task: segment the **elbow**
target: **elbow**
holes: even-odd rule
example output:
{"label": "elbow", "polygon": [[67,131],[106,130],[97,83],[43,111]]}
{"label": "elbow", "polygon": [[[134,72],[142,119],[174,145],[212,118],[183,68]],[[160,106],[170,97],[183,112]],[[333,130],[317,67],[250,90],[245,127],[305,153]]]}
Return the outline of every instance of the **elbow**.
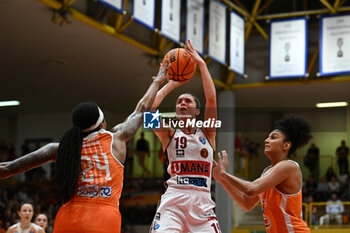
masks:
{"label": "elbow", "polygon": [[249,185],[245,193],[248,199],[249,196],[249,198],[251,197],[255,197],[259,194],[258,191],[254,186],[255,185]]}

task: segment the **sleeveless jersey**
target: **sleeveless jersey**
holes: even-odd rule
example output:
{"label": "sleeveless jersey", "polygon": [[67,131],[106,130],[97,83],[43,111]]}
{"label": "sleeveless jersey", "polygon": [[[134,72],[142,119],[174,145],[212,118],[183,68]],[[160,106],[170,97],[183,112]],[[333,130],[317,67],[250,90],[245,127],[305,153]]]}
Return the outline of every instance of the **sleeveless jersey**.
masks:
{"label": "sleeveless jersey", "polygon": [[180,129],[176,129],[174,134],[167,147],[165,153],[169,163],[167,170],[170,176],[170,177],[166,183],[168,187],[187,189],[189,188],[193,189],[206,191],[210,192],[213,160],[214,151],[202,129],[197,129],[194,134],[186,134]]}
{"label": "sleeveless jersey", "polygon": [[121,227],[121,216],[119,210],[119,201],[122,190],[123,182],[123,177],[124,167],[115,157],[112,152],[113,138],[113,134],[102,129],[97,132],[92,133],[84,138],[82,147],[81,158],[81,173],[79,177],[77,190],[73,198],[62,206],[56,215],[53,233],[120,233]]}
{"label": "sleeveless jersey", "polygon": [[[259,195],[260,200],[262,208],[262,211],[267,233],[303,233],[310,232],[310,230],[307,226],[307,224],[303,221],[301,216],[302,212],[302,195],[301,188],[298,193],[294,194],[285,194],[281,192],[275,187],[260,194]],[[267,167],[262,174],[262,176],[268,174],[270,170]],[[294,161],[288,160],[295,163],[299,167],[298,163]]]}
{"label": "sleeveless jersey", "polygon": [[102,129],[99,131],[91,134],[84,138],[82,147],[81,158],[81,162],[82,170],[78,182],[78,187],[73,200],[78,200],[104,202],[112,204],[119,204],[119,200],[122,192],[124,167],[115,157],[112,153],[113,136],[111,132]]}
{"label": "sleeveless jersey", "polygon": [[22,228],[20,226],[21,223],[20,222],[14,225],[12,230],[11,233],[37,233],[40,227],[40,226],[37,225],[33,223],[31,223],[30,227],[26,229],[22,230]]}

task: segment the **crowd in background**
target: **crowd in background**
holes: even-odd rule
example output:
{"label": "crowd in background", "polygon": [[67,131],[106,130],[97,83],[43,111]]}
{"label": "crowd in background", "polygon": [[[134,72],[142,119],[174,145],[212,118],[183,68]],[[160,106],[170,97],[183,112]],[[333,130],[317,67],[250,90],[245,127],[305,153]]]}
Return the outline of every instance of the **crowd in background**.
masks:
{"label": "crowd in background", "polygon": [[[312,143],[304,159],[304,164],[310,171],[310,175],[304,182],[302,192],[305,203],[316,202],[328,202],[326,209],[325,214],[321,216],[317,216],[317,206],[313,206],[313,224],[327,224],[333,219],[338,224],[348,223],[344,213],[344,207],[341,201],[350,201],[350,183],[348,167],[348,161],[349,149],[343,140],[340,145],[336,150],[339,172],[338,176],[334,171],[334,167],[330,166],[325,175],[320,177],[319,168],[319,159],[320,151],[314,143]],[[45,170],[40,167],[25,173],[24,177],[25,181],[21,181],[15,177],[1,181],[0,186],[0,233],[4,232],[12,225],[19,221],[18,212],[19,208],[22,203],[31,203],[34,208],[34,215],[33,219],[40,213],[45,213],[48,217],[48,226],[45,231],[48,233],[52,232],[54,219],[59,208],[55,194],[55,173],[54,164],[52,164],[51,174],[47,175]],[[123,206],[123,200],[127,199],[140,192],[147,193],[147,190],[159,190],[160,194],[163,190],[163,179],[152,180],[152,178],[145,178],[138,182],[124,182],[125,190],[122,195],[121,202],[121,211],[123,215],[123,225],[144,224],[147,219],[138,217],[137,213],[144,213],[143,216],[153,216],[157,205],[145,205],[139,204],[131,206]],[[240,156],[257,157],[260,144],[256,143],[248,138],[241,140],[241,134],[237,134],[235,141],[235,147],[236,153]],[[13,144],[9,143],[5,140],[0,140],[0,162],[12,160],[17,158]],[[31,149],[25,143],[21,148],[21,155],[29,153]],[[130,173],[126,172],[125,180],[129,178]]]}

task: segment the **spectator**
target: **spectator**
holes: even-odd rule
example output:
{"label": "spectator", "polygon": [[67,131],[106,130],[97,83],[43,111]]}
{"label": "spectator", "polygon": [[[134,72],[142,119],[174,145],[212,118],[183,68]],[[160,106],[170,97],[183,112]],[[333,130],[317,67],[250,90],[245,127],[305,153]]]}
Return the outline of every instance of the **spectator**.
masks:
{"label": "spectator", "polygon": [[328,182],[330,182],[332,177],[335,176],[336,178],[336,175],[334,171],[333,167],[329,166],[331,167],[328,167],[327,171],[325,176],[326,176]]}
{"label": "spectator", "polygon": [[341,145],[337,148],[336,152],[337,158],[338,156],[338,161],[339,171],[343,168],[345,169],[345,173],[348,174],[349,174],[348,165],[348,158],[347,158],[349,155],[349,148],[346,146],[345,141],[346,140],[342,140],[341,143]]}
{"label": "spectator", "polygon": [[326,176],[324,176],[318,183],[318,185],[316,191],[316,201],[318,201],[322,202],[327,200],[330,192],[330,189],[327,180]]}
{"label": "spectator", "polygon": [[[316,205],[312,205],[311,214],[311,223],[312,225],[316,225],[317,217],[316,218],[317,211],[317,207]],[[309,204],[309,205],[314,202],[313,196],[311,195],[310,194],[307,198],[307,204]],[[305,217],[308,218],[308,216]]]}
{"label": "spectator", "polygon": [[131,178],[133,175],[133,164],[134,158],[133,145],[134,141],[135,140],[131,139],[126,143],[126,159],[124,164],[125,170],[124,175],[125,173],[125,178]]}
{"label": "spectator", "polygon": [[340,185],[336,177],[334,176],[332,176],[331,180],[328,184],[330,192],[333,193],[337,193],[339,196],[340,186]]}
{"label": "spectator", "polygon": [[240,132],[239,131],[236,135],[235,140],[235,152],[237,153],[241,153],[242,151],[242,136]]}
{"label": "spectator", "polygon": [[43,228],[43,229],[46,233],[46,229],[48,226],[48,218],[46,214],[42,213],[41,213],[35,218],[35,222],[33,222]]}
{"label": "spectator", "polygon": [[33,223],[31,223],[31,220],[33,216],[33,207],[31,204],[27,203],[23,204],[22,204],[18,212],[18,216],[20,217],[20,221],[12,226],[8,229],[7,233],[27,232],[36,233],[45,233],[43,229],[39,226]]}
{"label": "spectator", "polygon": [[330,221],[335,219],[338,225],[341,225],[342,223],[342,214],[344,211],[344,207],[341,201],[337,199],[339,198],[338,197],[336,193],[333,193],[331,197],[331,200],[328,201],[326,208],[326,214],[320,217],[320,225],[329,225]]}
{"label": "spectator", "polygon": [[305,184],[306,192],[307,195],[312,195],[314,197],[316,193],[317,185],[317,184],[312,176],[309,176],[309,177]]}
{"label": "spectator", "polygon": [[149,175],[150,173],[149,169],[147,168],[145,163],[145,159],[146,155],[148,158],[150,155],[149,143],[144,137],[144,132],[141,132],[141,137],[137,142],[136,147],[136,151],[138,158],[139,165],[142,167],[143,171],[143,178],[145,175]]}
{"label": "spectator", "polygon": [[304,165],[309,168],[311,175],[315,178],[313,179],[318,180],[319,176],[319,148],[316,147],[315,143],[312,143],[309,149],[308,150],[306,155],[304,159]]}

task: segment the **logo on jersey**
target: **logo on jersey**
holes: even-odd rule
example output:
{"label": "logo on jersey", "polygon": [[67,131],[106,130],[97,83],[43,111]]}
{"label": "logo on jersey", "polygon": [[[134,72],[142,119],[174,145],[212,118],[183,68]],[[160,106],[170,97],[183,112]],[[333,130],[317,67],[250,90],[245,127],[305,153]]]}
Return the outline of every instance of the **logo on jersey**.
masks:
{"label": "logo on jersey", "polygon": [[156,230],[161,226],[155,221],[153,225],[153,229]]}
{"label": "logo on jersey", "polygon": [[207,183],[205,182],[208,181],[204,178],[188,177],[177,177],[177,183],[183,185],[192,185],[200,187],[207,187]]}
{"label": "logo on jersey", "polygon": [[86,186],[78,187],[77,196],[86,197],[96,197],[98,194],[99,189],[99,185],[90,185]]}
{"label": "logo on jersey", "polygon": [[200,136],[199,135],[199,140],[204,146],[206,143],[206,139]]}
{"label": "logo on jersey", "polygon": [[210,163],[205,161],[195,161],[186,160],[182,161],[175,161],[171,162],[171,170],[172,174],[181,175],[203,175],[209,177],[210,177]]}
{"label": "logo on jersey", "polygon": [[162,213],[157,212],[155,218],[156,220],[160,220],[161,214]]}
{"label": "logo on jersey", "polygon": [[206,158],[208,157],[208,150],[206,148],[202,148],[204,149],[201,149],[200,153],[201,157]]}
{"label": "logo on jersey", "polygon": [[178,158],[185,157],[185,151],[182,149],[177,149],[176,152],[176,157]]}
{"label": "logo on jersey", "polygon": [[143,112],[143,128],[146,129],[159,129],[161,126],[161,114],[158,109],[156,112],[149,112],[147,111]]}
{"label": "logo on jersey", "polygon": [[108,186],[102,186],[99,194],[100,197],[108,197],[108,199],[111,195],[111,192],[112,188]]}
{"label": "logo on jersey", "polygon": [[267,216],[263,216],[264,218],[264,223],[266,227],[270,226],[271,224],[270,220]]}

